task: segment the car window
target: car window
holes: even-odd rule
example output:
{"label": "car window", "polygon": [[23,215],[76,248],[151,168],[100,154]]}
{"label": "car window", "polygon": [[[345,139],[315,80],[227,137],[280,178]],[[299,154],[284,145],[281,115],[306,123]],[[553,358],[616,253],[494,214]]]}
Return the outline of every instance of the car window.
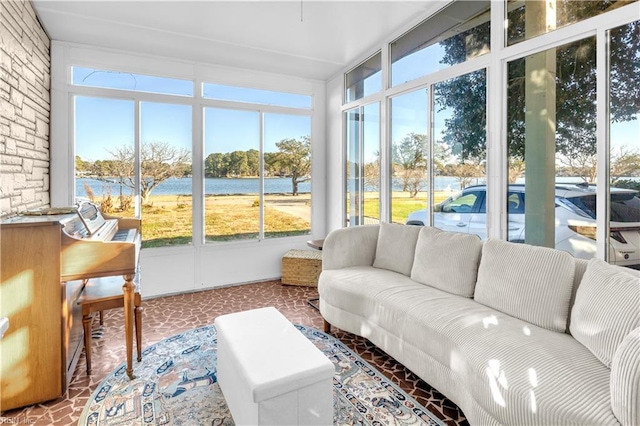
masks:
{"label": "car window", "polygon": [[640,222],[640,198],[636,197],[628,197],[624,198],[620,197],[616,197],[612,194],[611,198],[610,213],[610,220],[614,222]]}
{"label": "car window", "polygon": [[450,201],[446,202],[442,205],[442,212],[455,213],[472,213],[474,205],[479,197],[479,192],[469,192],[465,193],[463,192],[458,195],[453,197]]}

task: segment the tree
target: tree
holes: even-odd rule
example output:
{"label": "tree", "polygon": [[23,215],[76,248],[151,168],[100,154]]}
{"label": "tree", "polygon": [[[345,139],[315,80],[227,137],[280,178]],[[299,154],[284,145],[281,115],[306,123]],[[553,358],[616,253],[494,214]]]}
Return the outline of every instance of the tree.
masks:
{"label": "tree", "polygon": [[204,171],[205,177],[210,178],[221,178],[227,176],[228,168],[228,158],[225,157],[225,154],[219,153],[212,153],[207,156],[205,160]]}
{"label": "tree", "polygon": [[640,177],[640,150],[631,150],[626,147],[621,147],[618,152],[611,153],[611,167],[610,174],[611,184],[615,185],[625,177]]}
{"label": "tree", "polygon": [[428,169],[428,160],[427,156],[428,148],[428,144],[427,135],[422,134],[418,134],[411,132],[398,143],[394,143],[392,147],[392,157],[394,168],[394,174],[399,176],[401,180],[403,191],[409,192],[410,198],[415,198],[418,192],[424,188],[424,182]]}
{"label": "tree", "polygon": [[[590,167],[596,150],[596,74],[595,37],[590,37],[556,48],[555,90],[557,107],[555,116],[556,148],[560,162],[571,167],[585,179],[593,179]],[[484,158],[486,146],[485,134],[486,84],[483,70],[436,84],[434,93],[439,107],[449,109],[453,118],[445,123],[444,140],[450,145],[461,143],[464,161],[472,157]],[[639,21],[610,30],[610,117],[613,122],[635,121],[640,110],[640,24]],[[527,80],[525,73],[526,57],[509,62],[508,70],[507,106],[507,138],[509,159],[511,163],[525,160],[525,89]],[[445,51],[442,63],[451,65],[464,62],[469,54],[469,45],[480,45],[489,37],[489,25],[482,24],[472,30],[460,33],[440,42]],[[558,27],[596,15],[616,5],[613,1],[585,2],[558,0],[556,4]],[[523,6],[509,11],[508,40],[517,41],[525,39],[525,9],[528,3],[523,1]],[[575,164],[578,153],[582,157],[581,164]]]}
{"label": "tree", "polygon": [[[140,193],[143,204],[148,204],[151,192],[162,182],[173,177],[184,177],[191,169],[191,155],[185,148],[180,149],[165,142],[142,143],[140,155],[141,178],[140,187]],[[135,190],[135,176],[134,165],[135,155],[134,148],[130,145],[123,145],[108,152],[113,156],[111,160],[95,161],[92,172],[94,177],[99,180],[113,182],[112,178],[117,178],[120,184]]]}
{"label": "tree", "polygon": [[283,167],[287,169],[287,174],[291,177],[292,185],[292,195],[298,196],[298,184],[310,180],[311,162],[311,142],[309,136],[303,136],[301,140],[293,139],[285,139],[275,144],[279,151],[277,154],[277,162]]}

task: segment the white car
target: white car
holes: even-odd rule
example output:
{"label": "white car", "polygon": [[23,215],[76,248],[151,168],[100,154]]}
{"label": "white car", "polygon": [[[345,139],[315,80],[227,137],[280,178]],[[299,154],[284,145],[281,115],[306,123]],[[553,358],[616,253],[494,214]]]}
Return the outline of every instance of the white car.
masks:
{"label": "white car", "polygon": [[[578,258],[591,258],[595,256],[596,248],[596,195],[594,186],[570,185],[556,185],[555,194],[555,248],[569,252]],[[637,191],[627,189],[611,188],[610,252],[609,257],[610,263],[640,269],[640,199]],[[448,231],[471,233],[479,235],[482,239],[486,239],[486,184],[468,187],[434,207],[433,226]],[[508,188],[508,240],[514,242],[525,242],[525,185],[512,184]],[[423,209],[410,213],[405,224],[412,225],[422,225],[426,224],[427,210]]]}

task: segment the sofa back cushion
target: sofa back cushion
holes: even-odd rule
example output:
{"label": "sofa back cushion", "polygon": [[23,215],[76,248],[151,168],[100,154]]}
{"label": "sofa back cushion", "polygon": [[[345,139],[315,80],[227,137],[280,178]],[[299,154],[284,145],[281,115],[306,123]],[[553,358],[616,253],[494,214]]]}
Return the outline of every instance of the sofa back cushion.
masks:
{"label": "sofa back cushion", "polygon": [[418,237],[411,275],[412,280],[431,286],[450,293],[466,297],[473,297],[476,283],[478,266],[482,249],[482,242],[477,235],[443,231],[432,227],[423,227]]}
{"label": "sofa back cushion", "polygon": [[634,329],[640,326],[640,273],[614,266],[597,259],[591,259],[576,294],[576,299],[571,312],[570,331],[574,338],[590,350],[603,364],[610,367],[617,348],[627,335]]}
{"label": "sofa back cushion", "polygon": [[395,224],[391,224],[383,222],[380,226],[375,256],[373,266],[377,268],[385,269],[400,273],[409,276],[411,272],[414,258],[416,242],[421,228],[417,226]]}
{"label": "sofa back cushion", "polygon": [[558,332],[565,332],[575,270],[573,257],[568,253],[553,249],[490,239],[484,243],[474,298],[480,303],[541,327]]}

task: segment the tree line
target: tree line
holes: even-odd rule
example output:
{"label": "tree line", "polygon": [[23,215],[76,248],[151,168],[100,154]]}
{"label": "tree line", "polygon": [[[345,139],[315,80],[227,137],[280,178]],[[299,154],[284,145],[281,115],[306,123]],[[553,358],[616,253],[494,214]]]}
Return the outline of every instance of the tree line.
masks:
{"label": "tree line", "polygon": [[[140,153],[140,195],[144,204],[148,203],[152,191],[161,183],[170,178],[189,177],[192,173],[192,159],[189,151],[172,145],[164,140],[142,143]],[[293,195],[298,195],[298,184],[310,180],[311,166],[311,142],[309,136],[304,136],[299,139],[284,139],[276,143],[277,152],[264,153],[264,176],[278,176],[291,178]],[[75,160],[76,175],[112,183],[116,183],[123,187],[135,189],[135,164],[136,154],[132,145],[123,145],[108,151],[111,157],[105,160],[87,161],[76,155]],[[211,153],[205,160],[205,176],[214,178],[259,176],[259,152],[253,149],[246,151],[235,151],[228,153]]]}

